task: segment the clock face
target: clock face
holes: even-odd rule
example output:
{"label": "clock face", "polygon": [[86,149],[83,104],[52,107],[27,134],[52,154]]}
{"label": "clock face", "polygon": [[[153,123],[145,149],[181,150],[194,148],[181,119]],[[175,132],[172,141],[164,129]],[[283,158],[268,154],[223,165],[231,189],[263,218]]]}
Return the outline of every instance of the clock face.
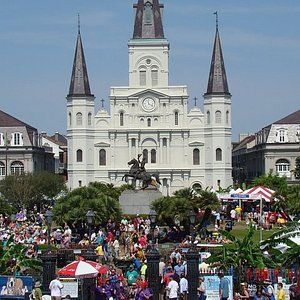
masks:
{"label": "clock face", "polygon": [[142,106],[145,111],[151,111],[155,109],[155,100],[151,98],[145,98],[142,103]]}

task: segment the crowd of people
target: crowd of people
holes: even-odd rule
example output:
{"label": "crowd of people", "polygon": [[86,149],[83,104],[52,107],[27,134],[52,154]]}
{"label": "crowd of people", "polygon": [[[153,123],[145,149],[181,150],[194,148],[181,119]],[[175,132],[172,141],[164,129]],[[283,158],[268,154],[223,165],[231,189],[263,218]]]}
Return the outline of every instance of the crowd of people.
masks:
{"label": "crowd of people", "polygon": [[[218,228],[226,228],[227,224],[221,212],[213,212],[215,219],[215,230],[209,233],[200,231],[192,238],[184,233],[181,227],[175,224],[172,228],[151,228],[150,219],[139,216],[132,218],[123,217],[120,223],[110,219],[104,226],[93,228],[90,236],[85,232],[79,233],[67,225],[59,227],[52,227],[49,236],[44,213],[35,212],[29,214],[24,210],[12,217],[0,215],[0,242],[3,248],[12,236],[15,243],[26,244],[28,257],[37,257],[39,247],[49,242],[59,248],[68,248],[75,244],[83,248],[90,247],[94,249],[99,264],[107,267],[107,272],[98,276],[97,280],[96,299],[121,299],[135,299],[139,300],[151,299],[153,291],[149,287],[148,280],[146,253],[148,249],[163,239],[176,243],[176,247],[161,259],[159,264],[160,300],[167,299],[187,299],[188,290],[187,271],[187,265],[183,249],[191,247],[192,243],[226,243],[226,239],[219,233]],[[271,285],[263,285],[254,292],[247,289],[247,284],[243,283],[235,294],[235,299],[276,300],[283,300],[284,290],[278,283],[278,296],[273,293],[274,299],[270,295]],[[260,218],[256,211],[245,215],[240,207],[233,207],[230,212],[230,218],[231,226],[245,216],[255,220]],[[206,293],[204,279],[199,277],[198,290],[199,300],[206,300]],[[220,294],[222,292],[222,298],[226,300],[227,288],[227,282],[220,273]]]}

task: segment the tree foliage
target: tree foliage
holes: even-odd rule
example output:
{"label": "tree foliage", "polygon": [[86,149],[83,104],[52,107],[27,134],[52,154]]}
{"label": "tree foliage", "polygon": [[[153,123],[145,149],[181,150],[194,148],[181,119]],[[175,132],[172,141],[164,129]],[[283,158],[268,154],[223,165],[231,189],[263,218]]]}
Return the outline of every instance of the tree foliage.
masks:
{"label": "tree foliage", "polygon": [[264,186],[276,191],[277,193],[281,194],[285,194],[287,190],[287,186],[288,188],[286,177],[280,177],[279,175],[275,174],[273,174],[273,170],[269,170],[271,171],[266,175],[263,175],[259,177],[255,178],[254,183],[253,181],[253,186]]}
{"label": "tree foliage", "polygon": [[88,210],[93,210],[95,213],[95,225],[102,224],[111,218],[118,221],[121,217],[121,210],[118,199],[123,190],[132,188],[132,186],[115,187],[110,184],[105,184],[97,182],[89,183],[89,186],[75,189],[67,194],[66,196],[62,197],[57,200],[53,209],[54,218],[57,223],[61,225],[65,223],[69,224],[69,226],[82,228],[86,222],[86,214]]}
{"label": "tree foliage", "polygon": [[[285,223],[285,227],[279,230],[274,233],[266,240],[261,243],[264,248],[264,250],[268,250],[277,262],[283,267],[289,268],[295,266],[300,266],[300,245],[292,239],[300,236],[300,223],[296,221],[292,222]],[[284,249],[280,252],[276,247],[280,246]]]}
{"label": "tree foliage", "polygon": [[254,238],[255,229],[253,225],[250,225],[247,234],[241,239],[236,237],[229,232],[222,230],[220,231],[223,237],[225,237],[229,242],[228,244],[224,244],[223,250],[212,254],[211,258],[208,258],[206,262],[214,266],[218,266],[222,270],[226,271],[232,267],[237,275],[238,280],[241,282],[245,280],[245,275],[244,268],[247,267],[259,268],[270,267],[274,267],[275,265],[272,259],[265,256],[260,248],[260,245],[254,241],[253,236]]}
{"label": "tree foliage", "polygon": [[0,183],[0,192],[4,203],[8,204],[12,208],[13,212],[17,212],[21,209],[25,208],[28,210],[32,209],[35,204],[39,206],[56,197],[61,191],[66,189],[65,185],[61,176],[52,173],[46,172],[37,172],[35,173],[29,173],[17,175],[10,175],[3,179]]}
{"label": "tree foliage", "polygon": [[300,179],[300,157],[297,157],[295,163],[295,167],[294,174],[296,179]]}
{"label": "tree foliage", "polygon": [[42,271],[42,264],[40,260],[34,258],[30,258],[26,255],[27,249],[25,245],[19,244],[14,244],[14,236],[11,236],[7,242],[6,247],[0,246],[0,274],[7,275],[28,274],[33,271]]}
{"label": "tree foliage", "polygon": [[174,225],[174,218],[175,218],[183,222],[188,221],[188,215],[190,210],[193,209],[196,213],[200,210],[211,209],[217,209],[220,207],[220,203],[215,193],[208,190],[209,189],[195,191],[192,189],[187,188],[176,191],[172,197],[163,197],[153,201],[151,206],[156,212],[158,216],[158,220],[163,223],[170,225]]}

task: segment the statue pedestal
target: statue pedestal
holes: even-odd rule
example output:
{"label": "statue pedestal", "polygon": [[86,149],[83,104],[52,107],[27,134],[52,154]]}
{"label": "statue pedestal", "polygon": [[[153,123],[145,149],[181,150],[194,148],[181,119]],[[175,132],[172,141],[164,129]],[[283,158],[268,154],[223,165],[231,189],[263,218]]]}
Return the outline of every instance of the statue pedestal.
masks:
{"label": "statue pedestal", "polygon": [[135,215],[137,214],[148,215],[150,211],[150,206],[153,201],[164,196],[162,194],[159,190],[155,189],[147,188],[149,189],[141,190],[127,190],[123,191],[119,198],[120,205],[122,209],[122,213],[125,215]]}

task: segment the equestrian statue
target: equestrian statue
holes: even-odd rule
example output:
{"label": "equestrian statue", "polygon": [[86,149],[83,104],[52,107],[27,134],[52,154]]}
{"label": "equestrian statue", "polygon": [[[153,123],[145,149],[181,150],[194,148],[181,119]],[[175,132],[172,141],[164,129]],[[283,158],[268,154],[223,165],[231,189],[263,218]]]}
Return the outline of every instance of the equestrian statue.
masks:
{"label": "equestrian statue", "polygon": [[136,189],[136,181],[138,180],[142,181],[142,189],[145,189],[151,186],[157,187],[158,184],[161,185],[161,183],[159,179],[159,175],[157,173],[151,174],[146,171],[145,166],[147,162],[145,156],[141,161],[140,159],[142,155],[143,154],[139,154],[137,159],[135,159],[135,158],[128,162],[128,165],[131,166],[129,172],[124,174],[123,178],[121,179],[124,180],[124,178],[126,182],[128,182],[128,178],[132,178],[132,184]]}

